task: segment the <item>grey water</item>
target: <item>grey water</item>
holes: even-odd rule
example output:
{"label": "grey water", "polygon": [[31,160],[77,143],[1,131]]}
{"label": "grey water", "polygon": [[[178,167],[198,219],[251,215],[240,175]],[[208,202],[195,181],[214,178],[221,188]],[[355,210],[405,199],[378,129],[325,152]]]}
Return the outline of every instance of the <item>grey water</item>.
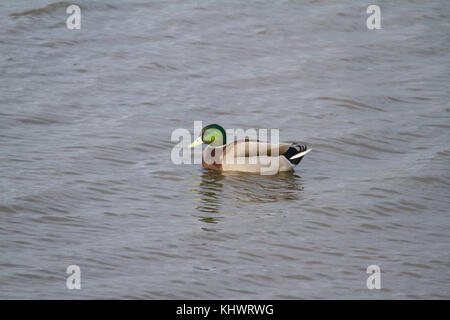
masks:
{"label": "grey water", "polygon": [[[450,3],[446,1],[376,1],[381,9],[381,30],[369,30],[366,25],[368,4],[360,1],[190,1],[78,1],[72,2],[5,0],[0,2],[0,299],[450,299],[450,52]],[[184,128],[193,133],[194,121],[220,124],[226,128],[279,128],[281,141],[303,141],[313,148],[293,173],[270,176],[212,172],[192,164],[175,165],[171,160],[173,130]],[[81,7],[81,30],[68,30],[66,8],[73,2]],[[70,290],[66,287],[68,265],[81,267],[81,289]],[[366,283],[370,264],[381,269],[381,289],[369,290]]]}

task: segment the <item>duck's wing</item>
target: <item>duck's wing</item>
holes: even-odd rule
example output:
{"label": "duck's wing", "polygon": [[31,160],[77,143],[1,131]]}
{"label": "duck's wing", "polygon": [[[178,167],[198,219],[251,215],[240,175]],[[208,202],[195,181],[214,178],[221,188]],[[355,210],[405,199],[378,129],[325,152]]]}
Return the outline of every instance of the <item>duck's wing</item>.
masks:
{"label": "duck's wing", "polygon": [[273,143],[254,140],[242,140],[231,143],[224,148],[223,167],[223,171],[235,171],[259,173],[264,175],[269,174],[275,174],[280,171],[285,171],[292,170],[294,166],[286,158],[280,156],[289,149],[290,144],[286,143],[275,144]]}
{"label": "duck's wing", "polygon": [[254,140],[247,140],[234,141],[225,147],[224,152],[225,157],[231,157],[235,158],[242,157],[246,158],[250,157],[259,156],[266,156],[270,157],[275,156],[279,156],[285,153],[289,148],[292,145],[288,143],[279,143],[277,144],[264,141]]}

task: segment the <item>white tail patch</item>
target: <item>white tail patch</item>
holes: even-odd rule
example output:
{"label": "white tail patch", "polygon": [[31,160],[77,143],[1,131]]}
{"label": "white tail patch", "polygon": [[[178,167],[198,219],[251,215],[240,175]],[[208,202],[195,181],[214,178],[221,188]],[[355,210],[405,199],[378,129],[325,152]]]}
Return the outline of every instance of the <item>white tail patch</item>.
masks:
{"label": "white tail patch", "polygon": [[298,153],[290,158],[290,160],[291,160],[302,157],[303,156],[310,152],[313,149],[309,149],[303,152]]}

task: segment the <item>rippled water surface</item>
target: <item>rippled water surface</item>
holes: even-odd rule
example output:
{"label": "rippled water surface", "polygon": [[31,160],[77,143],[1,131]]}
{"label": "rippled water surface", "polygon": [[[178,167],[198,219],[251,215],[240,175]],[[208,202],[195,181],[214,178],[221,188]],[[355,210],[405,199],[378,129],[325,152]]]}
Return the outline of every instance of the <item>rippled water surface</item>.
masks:
{"label": "rippled water surface", "polygon": [[[336,299],[359,298],[450,298],[449,180],[450,176],[449,122],[450,110],[450,3],[446,1],[380,1],[382,30],[371,31],[366,28],[366,5],[356,1],[197,1],[77,1],[81,8],[81,30],[68,30],[65,25],[68,2],[9,0],[0,2],[0,298],[64,299],[81,298],[198,299],[233,298],[327,298]],[[280,128],[280,140],[306,142],[314,148],[294,173],[271,176],[211,173],[197,165],[176,165],[171,162],[171,134],[177,127],[193,131],[193,120],[220,124],[226,128]],[[81,267],[81,290],[66,290],[66,267],[75,264]],[[381,267],[381,290],[366,289],[367,267],[373,263]]]}

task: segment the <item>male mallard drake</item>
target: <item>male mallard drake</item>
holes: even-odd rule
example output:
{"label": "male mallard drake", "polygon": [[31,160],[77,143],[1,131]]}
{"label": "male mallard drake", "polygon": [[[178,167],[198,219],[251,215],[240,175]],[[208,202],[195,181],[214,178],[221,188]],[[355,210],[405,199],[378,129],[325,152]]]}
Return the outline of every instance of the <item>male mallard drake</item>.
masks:
{"label": "male mallard drake", "polygon": [[224,171],[259,172],[262,174],[275,174],[279,172],[293,170],[307,153],[313,149],[308,149],[306,145],[301,145],[294,143],[280,143],[276,144],[263,141],[246,139],[232,142],[226,145],[226,132],[222,127],[216,124],[212,124],[203,128],[201,134],[189,147],[190,148],[200,145],[204,143],[208,145],[203,153],[202,160],[202,164],[204,168],[215,170]]}

